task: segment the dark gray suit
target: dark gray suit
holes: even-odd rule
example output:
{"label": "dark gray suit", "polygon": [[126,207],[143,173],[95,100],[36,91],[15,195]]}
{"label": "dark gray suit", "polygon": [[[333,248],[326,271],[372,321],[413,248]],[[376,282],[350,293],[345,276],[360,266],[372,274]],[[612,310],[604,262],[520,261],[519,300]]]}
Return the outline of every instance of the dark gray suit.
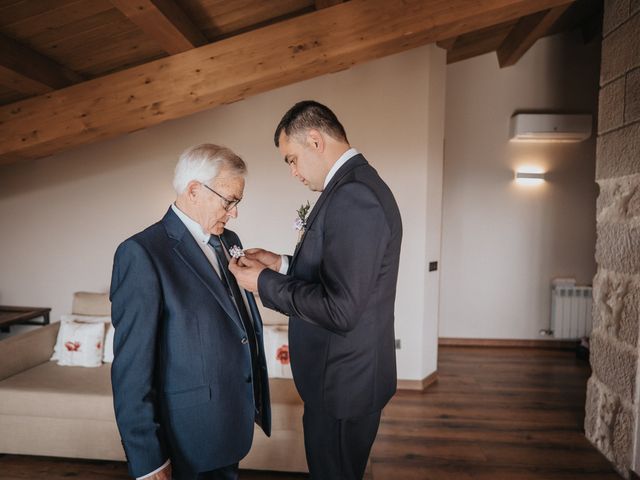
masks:
{"label": "dark gray suit", "polygon": [[[294,380],[305,405],[305,440],[312,479],[358,478],[360,468],[363,472],[371,444],[356,446],[352,450],[333,453],[346,458],[349,465],[330,466],[331,459],[324,458],[320,451],[327,450],[329,443],[343,441],[348,444],[349,435],[341,430],[343,424],[369,418],[362,427],[373,442],[379,421],[380,411],[395,392],[397,383],[394,332],[394,308],[402,233],[400,213],[391,191],[362,155],[355,155],[339,169],[324,190],[309,216],[305,233],[292,258],[288,274],[284,275],[268,270],[263,271],[258,280],[260,298],[265,306],[290,316],[289,345]],[[328,426],[330,433],[322,426],[331,424],[330,419],[343,420],[335,426]]]}
{"label": "dark gray suit", "polygon": [[[267,373],[263,345],[261,320],[253,295],[247,294],[260,352],[254,365],[259,365],[259,380],[252,373],[252,355],[246,332],[235,306],[220,279],[190,233],[174,212],[170,209],[162,220],[122,243],[116,252],[111,285],[112,317],[115,330],[112,381],[116,417],[132,477],[142,476],[156,469],[170,457],[175,478],[196,478],[198,472],[206,472],[236,463],[246,455],[252,443],[254,419],[258,421],[269,436],[271,422]],[[226,229],[221,237],[227,246],[242,244],[235,233]],[[261,404],[254,404],[253,381],[259,381]]]}

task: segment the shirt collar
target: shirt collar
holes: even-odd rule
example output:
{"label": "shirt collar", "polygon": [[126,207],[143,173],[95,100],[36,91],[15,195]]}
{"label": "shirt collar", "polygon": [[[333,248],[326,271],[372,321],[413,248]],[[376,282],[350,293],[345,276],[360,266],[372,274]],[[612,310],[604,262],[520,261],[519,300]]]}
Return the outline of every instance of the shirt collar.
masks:
{"label": "shirt collar", "polygon": [[175,203],[170,206],[174,212],[183,223],[188,230],[196,241],[200,244],[207,244],[209,241],[211,235],[204,232],[201,226],[178,208]]}
{"label": "shirt collar", "polygon": [[324,184],[325,189],[335,174],[346,162],[359,153],[355,148],[351,148],[342,154],[332,167],[326,176]]}

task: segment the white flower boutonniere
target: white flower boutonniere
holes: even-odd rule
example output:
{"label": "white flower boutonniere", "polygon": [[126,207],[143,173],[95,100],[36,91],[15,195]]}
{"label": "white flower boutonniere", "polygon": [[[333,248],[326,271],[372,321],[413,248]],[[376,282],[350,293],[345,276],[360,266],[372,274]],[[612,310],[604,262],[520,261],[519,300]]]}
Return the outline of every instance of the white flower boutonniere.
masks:
{"label": "white flower boutonniere", "polygon": [[236,259],[241,258],[239,257],[244,257],[245,255],[244,251],[238,246],[237,245],[233,245],[229,250],[229,252],[230,256]]}
{"label": "white flower boutonniere", "polygon": [[306,223],[309,212],[311,207],[308,200],[305,205],[303,203],[297,211],[297,216],[294,221],[293,228],[294,230],[298,231],[298,243],[300,242],[303,236],[306,229]]}

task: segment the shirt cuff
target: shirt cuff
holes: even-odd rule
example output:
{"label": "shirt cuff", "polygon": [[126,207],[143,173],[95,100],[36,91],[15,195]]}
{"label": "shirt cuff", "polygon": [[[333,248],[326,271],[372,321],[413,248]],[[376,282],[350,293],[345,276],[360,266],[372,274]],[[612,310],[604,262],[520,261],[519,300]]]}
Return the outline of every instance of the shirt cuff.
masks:
{"label": "shirt cuff", "polygon": [[161,471],[165,468],[170,464],[170,459],[166,459],[168,460],[161,466],[155,470],[143,476],[135,478],[137,479],[135,480],[142,480],[152,476],[157,473]]}
{"label": "shirt cuff", "polygon": [[281,266],[279,272],[281,274],[287,274],[289,266],[289,257],[286,255],[281,255]]}

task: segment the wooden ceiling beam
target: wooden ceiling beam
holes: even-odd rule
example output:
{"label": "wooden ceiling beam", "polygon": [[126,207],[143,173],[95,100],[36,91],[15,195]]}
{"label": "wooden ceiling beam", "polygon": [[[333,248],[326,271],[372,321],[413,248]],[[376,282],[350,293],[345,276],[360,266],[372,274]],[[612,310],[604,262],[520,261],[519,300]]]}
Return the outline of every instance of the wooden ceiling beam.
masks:
{"label": "wooden ceiling beam", "polygon": [[164,50],[170,54],[177,54],[205,44],[207,40],[202,33],[191,21],[181,8],[172,0],[111,0],[111,3],[159,45]]}
{"label": "wooden ceiling beam", "polygon": [[571,4],[566,4],[527,16],[520,19],[506,38],[497,50],[498,61],[501,68],[514,65],[535,43],[538,39],[544,36],[553,25],[568,8]]}
{"label": "wooden ceiling beam", "polygon": [[0,85],[12,90],[29,95],[39,95],[83,81],[83,77],[71,70],[60,65],[51,59],[10,38],[0,34]]}
{"label": "wooden ceiling beam", "polygon": [[0,163],[45,156],[76,146],[142,129],[253,95],[368,61],[511,20],[542,10],[569,3],[570,0],[387,0],[352,0],[336,8],[328,8],[236,36],[173,56],[98,78],[45,95],[0,107]]}
{"label": "wooden ceiling beam", "polygon": [[456,42],[459,37],[455,36],[448,39],[443,40],[439,41],[436,42],[436,45],[448,51],[454,48],[454,46]]}
{"label": "wooden ceiling beam", "polygon": [[447,63],[450,64],[471,58],[480,55],[495,51],[501,44],[512,29],[517,20],[512,21],[482,29],[459,36],[453,47],[447,51]]}
{"label": "wooden ceiling beam", "polygon": [[343,3],[343,0],[315,0],[315,6],[316,10],[319,10],[333,6]]}

